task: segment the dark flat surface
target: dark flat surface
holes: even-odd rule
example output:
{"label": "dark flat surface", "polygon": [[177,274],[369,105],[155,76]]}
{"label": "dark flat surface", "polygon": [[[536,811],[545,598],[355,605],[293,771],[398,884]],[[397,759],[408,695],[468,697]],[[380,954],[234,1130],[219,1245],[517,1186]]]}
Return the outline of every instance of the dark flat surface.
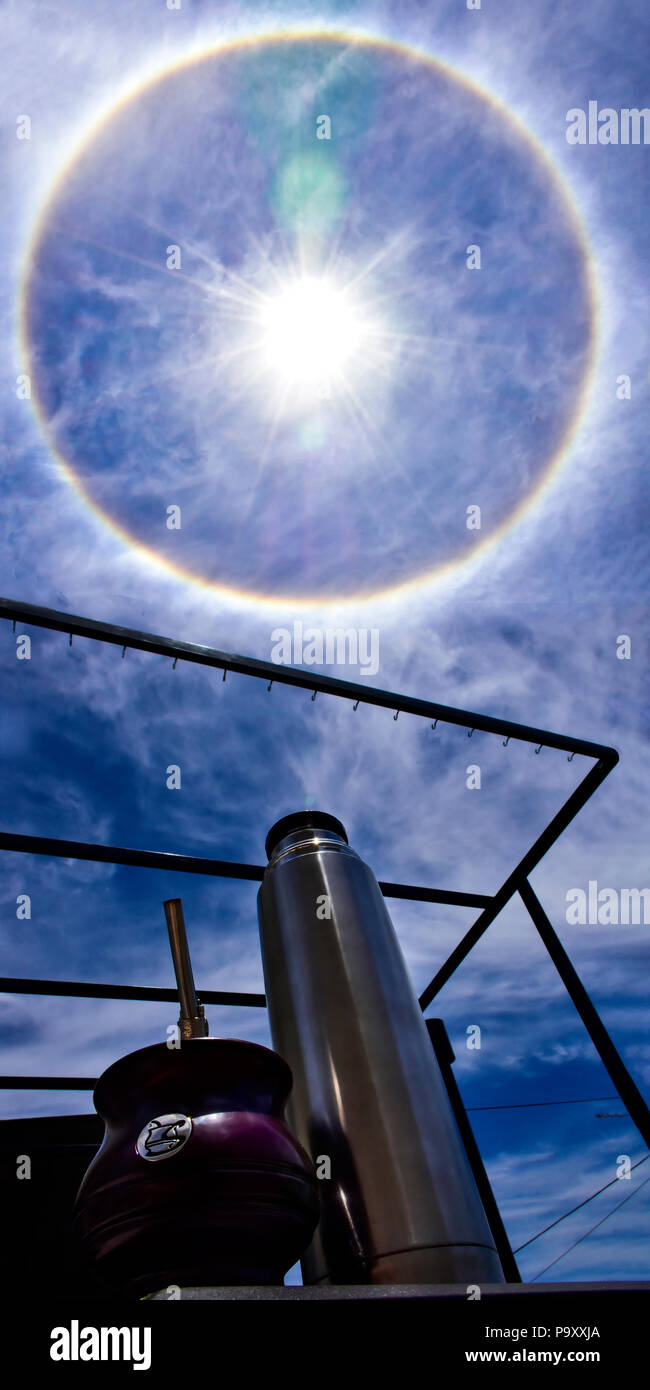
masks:
{"label": "dark flat surface", "polygon": [[[311,1302],[353,1300],[359,1301],[433,1299],[452,1299],[468,1303],[467,1286],[443,1284],[439,1285],[399,1285],[303,1287],[218,1287],[182,1288],[181,1296],[182,1301],[288,1301]],[[489,1285],[481,1285],[481,1299],[501,1300],[516,1296],[530,1300],[559,1295],[563,1298],[590,1296],[628,1295],[634,1292],[650,1293],[650,1282],[642,1281],[610,1282]],[[147,1297],[144,1301],[168,1301],[170,1297],[166,1289]]]}

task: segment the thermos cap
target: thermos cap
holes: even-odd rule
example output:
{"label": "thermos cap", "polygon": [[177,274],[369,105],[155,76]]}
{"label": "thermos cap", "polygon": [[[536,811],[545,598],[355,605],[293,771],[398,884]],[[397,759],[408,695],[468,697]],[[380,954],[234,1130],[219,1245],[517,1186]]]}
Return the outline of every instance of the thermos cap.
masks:
{"label": "thermos cap", "polygon": [[323,830],[332,832],[342,839],[344,843],[348,845],[348,839],[344,826],[337,818],[326,812],[315,810],[305,810],[287,815],[276,822],[271,828],[266,838],[265,846],[267,858],[271,859],[274,851],[280,842],[288,835],[295,831],[304,829]]}

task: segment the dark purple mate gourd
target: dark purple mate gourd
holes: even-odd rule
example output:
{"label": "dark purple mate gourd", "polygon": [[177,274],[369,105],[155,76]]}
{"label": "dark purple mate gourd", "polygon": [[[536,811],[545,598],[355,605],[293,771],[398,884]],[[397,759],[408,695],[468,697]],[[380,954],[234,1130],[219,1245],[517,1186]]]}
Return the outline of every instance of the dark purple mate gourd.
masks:
{"label": "dark purple mate gourd", "polygon": [[100,1077],[94,1092],[95,1107],[106,1123],[104,1141],[83,1179],[75,1204],[75,1228],[85,1254],[106,1284],[135,1297],[168,1287],[282,1283],[284,1275],[310,1242],[319,1217],[318,1185],[310,1158],[287,1128],[282,1115],[293,1084],[288,1064],[272,1050],[246,1041],[212,1038],[195,995],[180,902],[165,904],[181,1001],[181,1014],[176,1038],[135,1051],[117,1061]]}

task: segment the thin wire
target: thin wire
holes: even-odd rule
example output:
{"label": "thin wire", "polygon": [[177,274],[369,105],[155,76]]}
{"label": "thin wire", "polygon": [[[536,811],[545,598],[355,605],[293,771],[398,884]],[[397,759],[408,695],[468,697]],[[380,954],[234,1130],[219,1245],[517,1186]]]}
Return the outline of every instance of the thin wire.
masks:
{"label": "thin wire", "polygon": [[515,1109],[518,1108],[536,1108],[545,1106],[574,1104],[583,1103],[593,1103],[611,1099],[621,1099],[617,1094],[598,1097],[584,1098],[578,1098],[570,1100],[562,1100],[542,1102],[520,1103],[475,1107],[466,1107],[467,1112],[472,1112]]}
{"label": "thin wire", "polygon": [[650,1175],[635,1189],[624,1198],[601,1219],[585,1233],[581,1236],[566,1250],[552,1261],[529,1282],[534,1282],[543,1274],[554,1265],[562,1259],[606,1221],[618,1210],[641,1190],[650,1180]]}
{"label": "thin wire", "polygon": [[[514,1250],[513,1253],[518,1253],[543,1235],[576,1211],[580,1209],[621,1179],[616,1177],[578,1204],[573,1208],[552,1222],[542,1230]],[[650,1158],[650,1152],[631,1166],[630,1172]]]}

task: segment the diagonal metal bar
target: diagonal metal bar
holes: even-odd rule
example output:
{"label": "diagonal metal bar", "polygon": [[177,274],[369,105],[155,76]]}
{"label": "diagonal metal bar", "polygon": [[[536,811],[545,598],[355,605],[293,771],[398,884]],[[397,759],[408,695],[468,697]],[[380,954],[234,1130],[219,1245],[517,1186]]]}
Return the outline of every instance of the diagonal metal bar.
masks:
{"label": "diagonal metal bar", "polygon": [[261,882],[264,872],[262,866],[162,852],[148,851],[137,849],[19,834],[11,832],[0,832],[0,849],[104,863],[230,878]]}
{"label": "diagonal metal bar", "polygon": [[506,904],[527,880],[528,876],[618,761],[618,755],[612,749],[613,759],[603,759],[594,765],[578,787],[531,847],[494,896],[490,905],[481,914],[420,996],[420,1006],[424,1011]]}
{"label": "diagonal metal bar", "polygon": [[[130,866],[261,882],[265,871],[262,866],[188,856],[165,852],[158,852],[25,835],[9,832],[0,832],[0,849],[59,857]],[[483,907],[491,904],[492,896],[408,885],[379,882],[380,889],[386,897],[473,907]]]}
{"label": "diagonal metal bar", "polygon": [[378,886],[385,897],[408,900],[472,907],[488,907],[492,901],[492,895],[475,894],[454,890],[435,889],[410,885],[397,884],[378,880]]}
{"label": "diagonal metal bar", "polygon": [[650,1149],[650,1110],[624,1063],[609,1034],[550,922],[530,883],[526,881],[519,886],[520,897],[528,911],[574,1005],[631,1118],[636,1125],[646,1144]]}
{"label": "diagonal metal bar", "polygon": [[[87,998],[97,998],[159,1002],[168,1002],[178,1005],[178,989],[168,988],[113,985],[100,983],[33,979],[20,977],[0,977],[0,993],[7,993]],[[197,993],[201,1002],[205,1004],[250,1007],[267,1007],[265,994],[206,990],[198,989]]]}
{"label": "diagonal metal bar", "polygon": [[0,1076],[0,1089],[35,1090],[93,1090],[97,1082],[97,1078],[64,1077],[30,1076]]}
{"label": "diagonal metal bar", "polygon": [[447,1091],[453,1113],[462,1139],[502,1266],[507,1283],[521,1283],[521,1276],[511,1246],[468,1115],[454,1075],[452,1063],[456,1060],[443,1020],[437,1019],[428,1019],[426,1026]]}
{"label": "diagonal metal bar", "polygon": [[605,746],[496,718],[374,688],[259,659],[249,658],[200,645],[122,627],[0,597],[0,617],[105,642],[125,648],[131,648],[259,678],[273,683],[293,685],[308,690],[311,695],[314,690],[367,704],[405,712],[489,733],[504,734],[509,738],[597,758],[617,757],[615,751]]}

